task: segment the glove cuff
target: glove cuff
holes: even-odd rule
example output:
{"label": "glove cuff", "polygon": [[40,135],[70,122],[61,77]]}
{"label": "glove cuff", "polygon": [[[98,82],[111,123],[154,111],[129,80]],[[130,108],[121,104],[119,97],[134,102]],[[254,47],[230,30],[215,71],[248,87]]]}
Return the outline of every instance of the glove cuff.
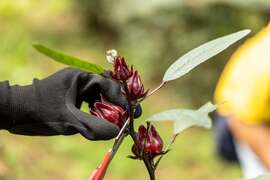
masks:
{"label": "glove cuff", "polygon": [[5,82],[0,82],[0,129],[7,129],[11,128],[13,123],[9,113],[10,106],[9,102],[10,98],[10,89],[9,82],[7,81],[3,81]]}
{"label": "glove cuff", "polygon": [[34,102],[35,96],[34,89],[32,85],[26,86],[17,86],[19,85],[10,86],[8,81],[7,81],[0,83],[0,129],[4,129],[8,130],[10,129],[15,125],[20,124],[20,120],[22,119],[26,120],[28,119],[29,121],[33,119],[33,114],[35,107],[36,109],[36,105]]}

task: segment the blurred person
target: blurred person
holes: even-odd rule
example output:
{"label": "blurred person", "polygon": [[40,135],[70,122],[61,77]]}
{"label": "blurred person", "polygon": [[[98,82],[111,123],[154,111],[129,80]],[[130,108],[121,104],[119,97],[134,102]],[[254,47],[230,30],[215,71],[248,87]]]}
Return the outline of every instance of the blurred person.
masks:
{"label": "blurred person", "polygon": [[33,84],[25,86],[21,86],[17,85],[11,86],[8,81],[0,82],[0,129],[8,131],[15,134],[36,136],[67,135],[72,135],[78,133],[91,140],[106,140],[115,137],[119,131],[119,128],[115,125],[105,120],[87,113],[79,111],[83,101],[87,102],[91,106],[95,100],[99,98],[101,94],[109,101],[124,108],[127,108],[127,103],[126,98],[122,95],[119,84],[100,75],[87,73],[73,68],[66,68],[42,80],[33,79]]}
{"label": "blurred person", "polygon": [[269,172],[270,168],[270,24],[253,37],[245,42],[233,55],[227,64],[221,75],[216,88],[214,97],[216,103],[222,103],[218,109],[218,115],[216,125],[218,145],[218,152],[227,159],[232,160],[238,160],[242,169],[245,178],[252,178],[265,173]]}

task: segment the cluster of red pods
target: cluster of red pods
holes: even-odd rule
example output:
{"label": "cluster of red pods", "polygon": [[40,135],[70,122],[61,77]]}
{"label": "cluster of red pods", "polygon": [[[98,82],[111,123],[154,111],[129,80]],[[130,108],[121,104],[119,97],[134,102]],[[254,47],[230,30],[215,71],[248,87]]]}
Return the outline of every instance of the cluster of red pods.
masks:
{"label": "cluster of red pods", "polygon": [[155,156],[163,153],[162,148],[163,150],[163,142],[161,138],[153,125],[149,125],[151,126],[147,128],[145,126],[141,125],[139,128],[137,135],[137,140],[138,144],[136,146],[135,143],[132,147],[132,151],[134,155],[138,158],[143,154],[147,154],[152,156],[153,157]]}
{"label": "cluster of red pods", "polygon": [[[137,70],[133,71],[133,67],[129,67],[126,62],[124,57],[116,56],[112,62],[114,67],[111,73],[111,78],[117,81],[127,82],[127,87],[129,98],[134,102],[141,98],[145,97],[148,92],[144,90],[144,86],[142,82],[139,74]],[[136,135],[137,139],[137,145],[133,144],[132,151],[138,159],[142,154],[148,154],[152,156],[158,155],[162,153],[163,146],[163,142],[161,138],[156,130],[152,124],[147,128],[141,125]],[[94,115],[106,120],[117,125],[120,129],[128,117],[128,112],[121,107],[113,104],[107,101],[102,97],[101,100],[97,102],[95,102],[93,107],[90,112]]]}

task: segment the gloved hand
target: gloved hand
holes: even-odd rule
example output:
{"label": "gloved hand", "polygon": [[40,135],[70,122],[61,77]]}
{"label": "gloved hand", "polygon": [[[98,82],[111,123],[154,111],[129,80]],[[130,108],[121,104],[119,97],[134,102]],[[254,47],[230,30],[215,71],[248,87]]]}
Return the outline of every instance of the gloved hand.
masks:
{"label": "gloved hand", "polygon": [[73,68],[66,68],[52,75],[45,79],[41,80],[34,79],[33,84],[26,86],[10,86],[7,81],[0,83],[0,129],[5,129],[12,133],[26,135],[38,135],[42,136],[55,135],[70,135],[78,133],[91,140],[103,140],[110,139],[116,136],[120,129],[115,125],[105,120],[99,118],[88,113],[85,113],[79,110],[83,101],[93,104],[94,100],[99,98],[100,94],[109,101],[126,109],[127,107],[127,102],[125,97],[121,94],[120,87],[117,83],[102,76],[94,74],[90,74]]}

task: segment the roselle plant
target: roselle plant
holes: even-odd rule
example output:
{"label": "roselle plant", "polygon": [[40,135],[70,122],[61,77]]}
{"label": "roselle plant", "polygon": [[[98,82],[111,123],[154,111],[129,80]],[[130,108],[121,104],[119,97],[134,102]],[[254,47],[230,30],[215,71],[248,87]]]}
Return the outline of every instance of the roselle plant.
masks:
{"label": "roselle plant", "polygon": [[[183,76],[200,64],[219,53],[231,45],[249,34],[250,30],[243,30],[211,41],[200,46],[192,50],[177,60],[167,69],[161,82],[157,87],[152,90],[145,90],[139,71],[130,66],[123,56],[118,55],[117,50],[110,50],[106,52],[107,61],[112,64],[111,70],[104,70],[101,66],[65,54],[48,48],[39,44],[34,44],[34,47],[40,52],[59,62],[87,71],[91,73],[104,74],[113,80],[119,83],[122,89],[122,92],[126,97],[128,101],[128,108],[124,109],[109,102],[102,97],[99,101],[95,102],[93,106],[90,110],[91,114],[107,120],[117,125],[121,130],[115,141],[113,148],[109,151],[100,167],[93,173],[90,179],[98,180],[102,179],[110,162],[126,136],[131,136],[134,142],[131,148],[132,154],[130,158],[143,161],[151,180],[155,180],[155,172],[157,167],[164,156],[168,154],[171,146],[180,132],[192,126],[198,126],[206,128],[211,128],[211,120],[207,115],[218,107],[209,102],[204,105],[197,110],[183,109],[173,109],[155,114],[145,120],[146,124],[141,124],[138,130],[134,129],[134,112],[142,102],[157,92],[169,82]],[[162,121],[172,121],[174,124],[174,129],[171,140],[165,145],[160,134],[156,129],[152,123]]]}

